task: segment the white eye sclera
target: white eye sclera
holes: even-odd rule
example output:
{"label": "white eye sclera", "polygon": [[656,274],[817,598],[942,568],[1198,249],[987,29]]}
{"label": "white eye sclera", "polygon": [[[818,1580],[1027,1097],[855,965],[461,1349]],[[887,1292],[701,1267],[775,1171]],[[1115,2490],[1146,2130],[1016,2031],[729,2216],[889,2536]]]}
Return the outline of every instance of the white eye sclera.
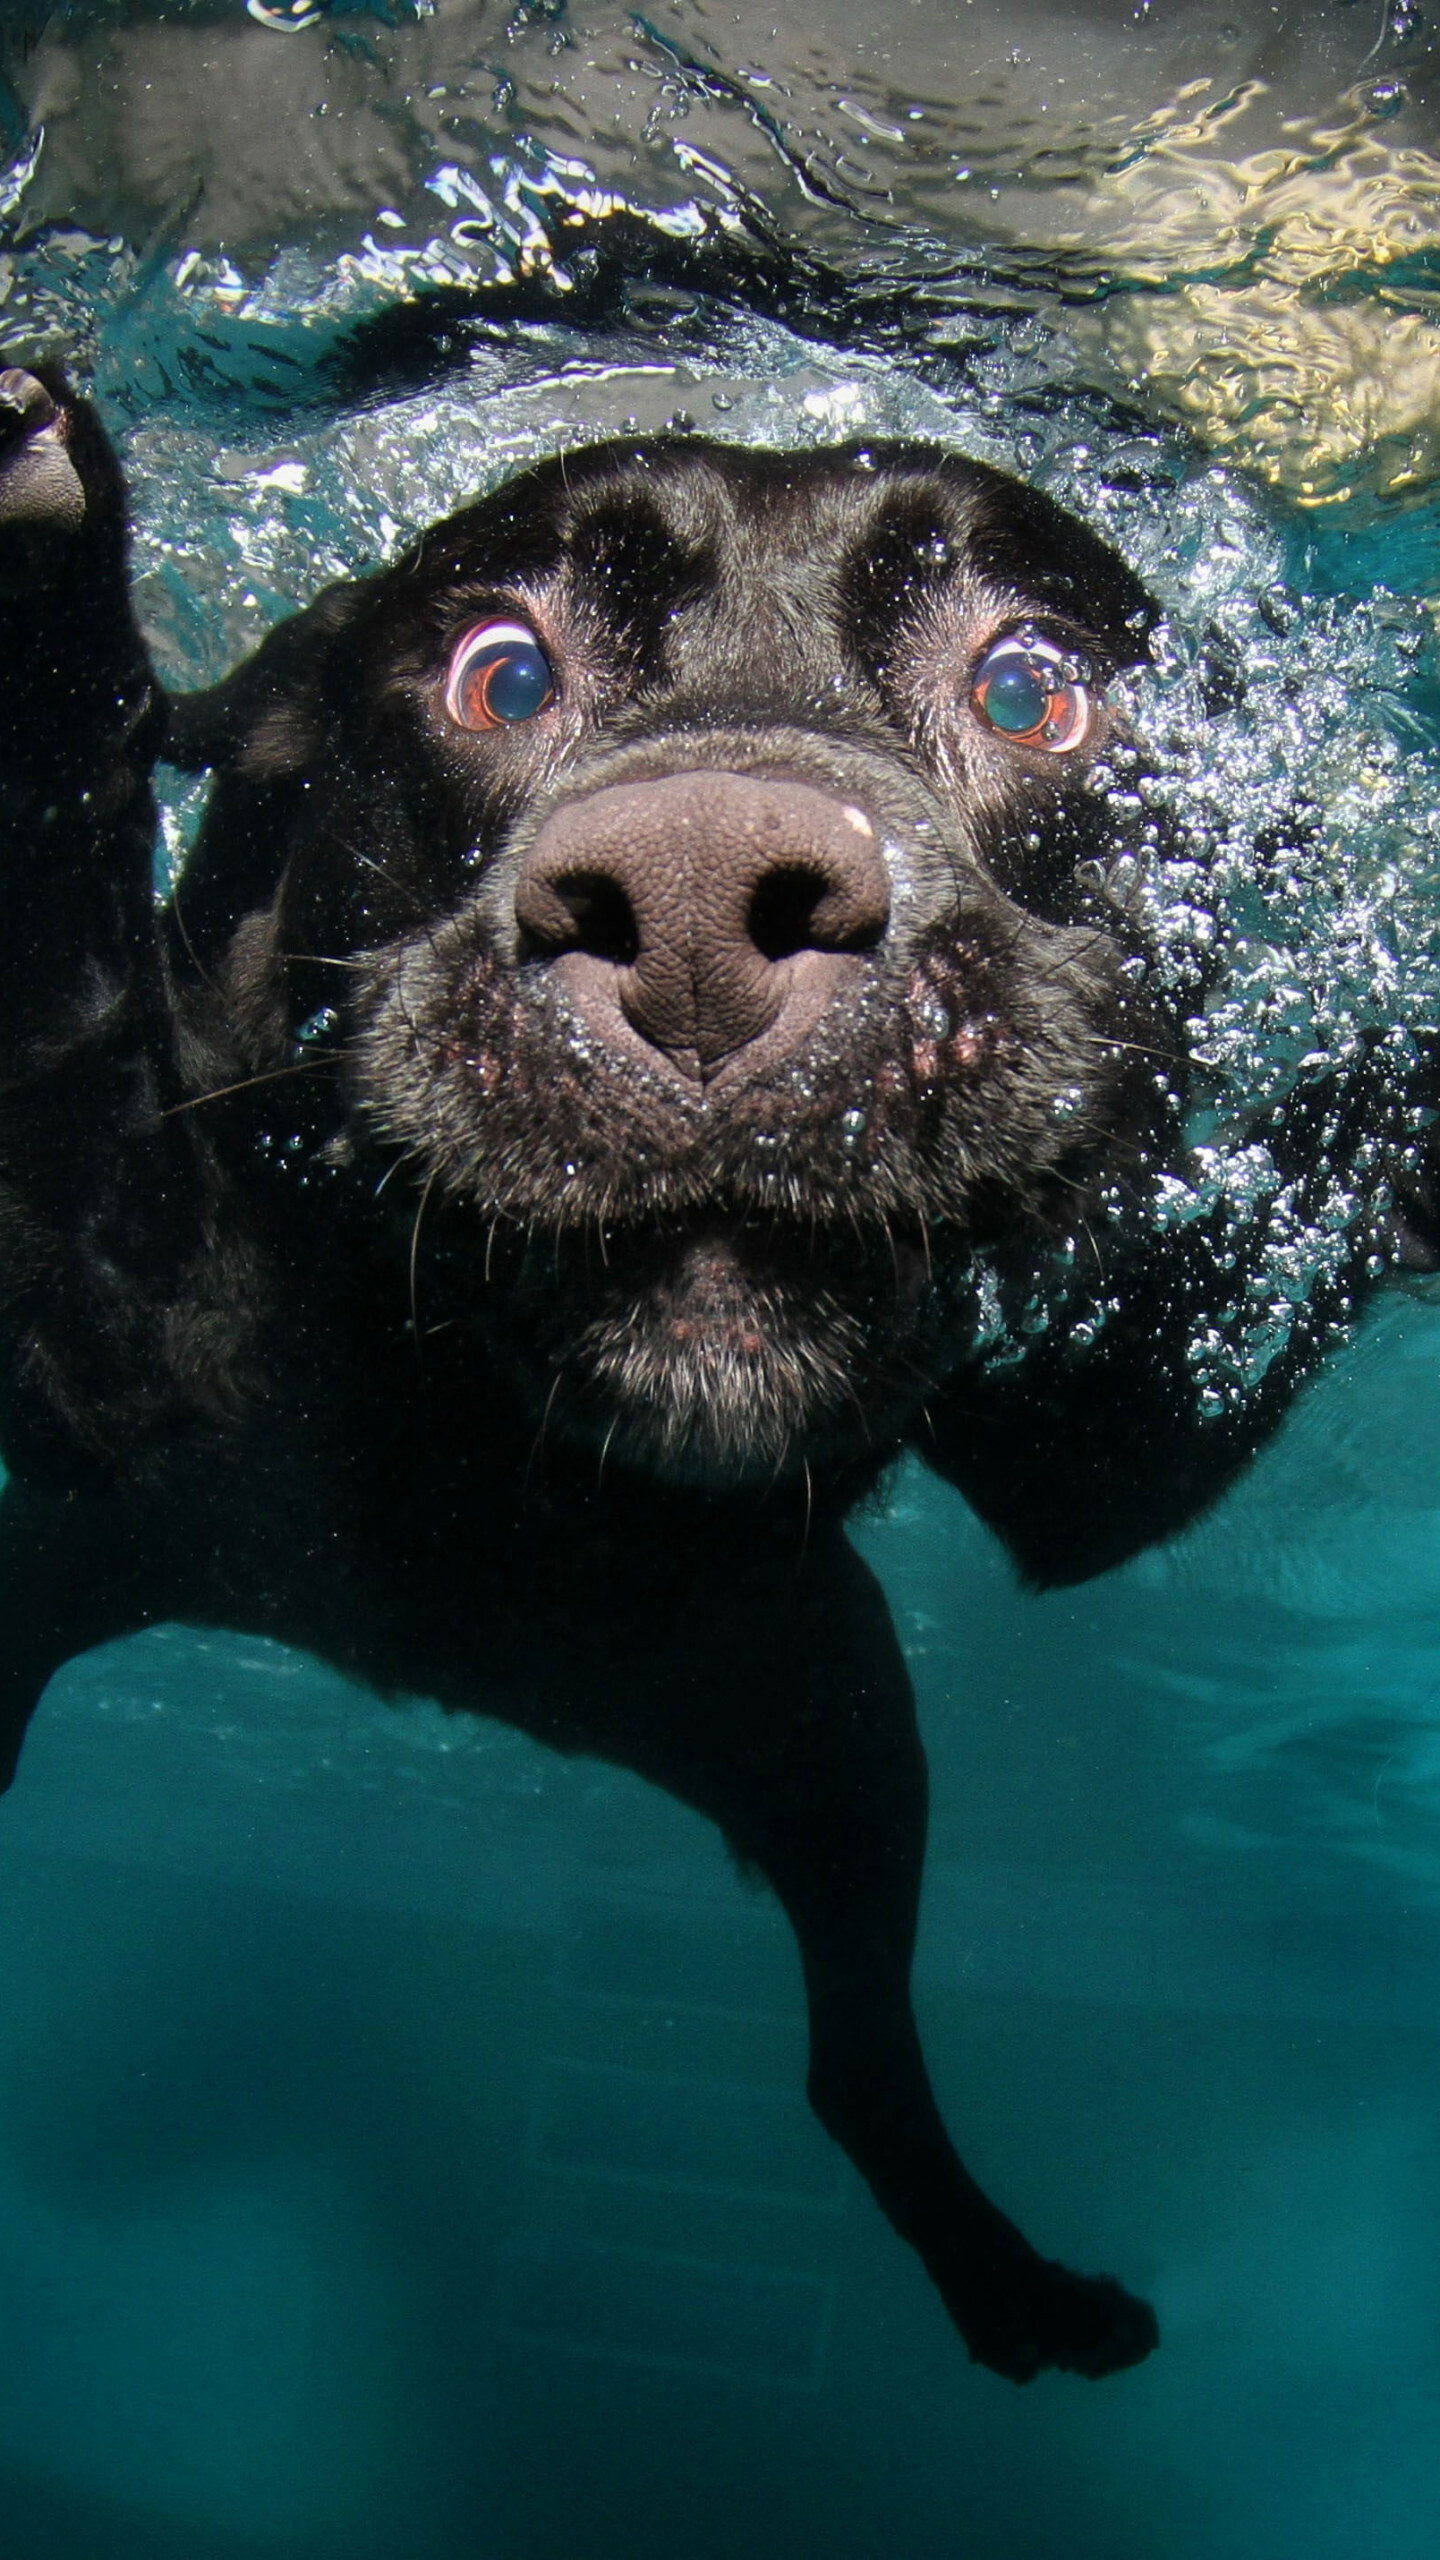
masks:
{"label": "white eye sclera", "polygon": [[528,721],[556,697],[555,673],[532,628],[518,621],[494,619],[472,627],[457,644],[451,656],[444,697],[447,714],[460,727],[474,733]]}

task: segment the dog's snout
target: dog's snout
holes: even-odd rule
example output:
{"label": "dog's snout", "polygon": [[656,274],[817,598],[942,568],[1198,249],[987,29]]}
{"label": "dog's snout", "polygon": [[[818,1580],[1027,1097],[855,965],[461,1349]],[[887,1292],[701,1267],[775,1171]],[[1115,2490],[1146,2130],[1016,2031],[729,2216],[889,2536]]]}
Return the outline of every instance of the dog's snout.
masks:
{"label": "dog's snout", "polygon": [[769,1055],[801,1040],[842,982],[883,939],[890,913],[889,877],[874,826],[862,808],[810,783],[726,770],[699,769],[608,785],[561,805],[544,821],[522,865],[515,893],[515,912],[528,955],[554,967],[572,1000],[601,1033],[622,1023],[683,1072],[704,1082],[764,1039]]}

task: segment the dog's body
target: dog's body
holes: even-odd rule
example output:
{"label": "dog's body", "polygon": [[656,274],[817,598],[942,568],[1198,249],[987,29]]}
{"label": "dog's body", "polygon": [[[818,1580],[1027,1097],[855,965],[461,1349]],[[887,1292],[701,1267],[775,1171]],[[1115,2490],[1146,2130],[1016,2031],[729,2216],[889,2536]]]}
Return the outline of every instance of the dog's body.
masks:
{"label": "dog's body", "polygon": [[[930,2097],[907,1994],[924,1835],[924,1769],[905,1672],[881,1595],[843,1536],[843,1517],[907,1443],[958,1483],[1037,1581],[1095,1572],[1184,1521],[1221,1489],[1281,1411],[1325,1324],[1319,1309],[1246,1407],[1202,1428],[1186,1352],[1209,1297],[1244,1285],[1244,1252],[1196,1227],[1152,1250],[1142,1203],[1179,1141],[1183,991],[1157,993],[1141,930],[1110,888],[1141,803],[1096,786],[1099,756],[1126,752],[1102,701],[1105,674],[1143,656],[1151,607],[1119,560],[1051,505],[976,465],[909,447],[791,457],[677,444],[602,447],[541,467],[433,530],[394,570],[324,595],[213,694],[170,703],[155,685],[127,598],[122,488],[97,423],[61,381],[0,380],[0,608],[9,636],[0,723],[0,820],[7,868],[0,1266],[7,1303],[4,1774],[48,1675],[74,1652],[162,1617],[275,1634],[382,1688],[424,1692],[639,1770],[711,1816],[775,1887],[798,1933],[812,2013],[812,2101],[932,2273],[974,2356],[1019,2379],[1051,2363],[1098,2375],[1149,2351],[1154,2319],[1117,2286],[1042,2262],[965,2176]],[[995,1358],[996,1316],[1077,1254],[1102,1225],[1109,1316],[1088,1348],[1062,1318]],[[167,912],[151,901],[152,764],[216,768],[206,832]]]}

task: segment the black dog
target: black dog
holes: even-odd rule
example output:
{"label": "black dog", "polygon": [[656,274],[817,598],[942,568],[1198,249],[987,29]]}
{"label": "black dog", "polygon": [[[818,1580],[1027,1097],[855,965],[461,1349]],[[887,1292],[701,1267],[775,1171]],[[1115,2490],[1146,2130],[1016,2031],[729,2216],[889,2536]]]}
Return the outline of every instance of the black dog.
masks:
{"label": "black dog", "polygon": [[[811,2006],[813,2105],[929,2269],[974,2357],[1019,2380],[1050,2364],[1097,2375],[1143,2358],[1158,2334],[1144,2304],[1038,2257],[959,2165],[930,2094],[907,1993],[925,1827],[925,1767],[885,1602],[843,1536],[843,1517],[906,1444],[959,1484],[1037,1582],[1095,1572],[1183,1521],[1219,1491],[1275,1419],[1330,1321],[1317,1305],[1249,1403],[1202,1425],[1185,1353],[1200,1315],[1244,1295],[1245,1248],[1198,1225],[1154,1243],[1145,1200],[1179,1145],[1186,986],[1153,965],[1129,893],[1144,796],[1103,782],[1133,751],[1103,696],[1107,676],[1143,658],[1153,608],[1120,560],[1050,503],[972,462],[909,446],[786,456],[676,441],[602,446],[540,466],[432,530],[389,572],[327,591],[212,694],[166,700],[131,615],[121,479],[96,420],[53,374],[0,376],[0,819],[6,868],[0,1234],[6,1312],[3,1776],[47,1677],[76,1651],[163,1617],[274,1634],[383,1689],[416,1690],[637,1769],[708,1814],[773,1885],[797,1930]],[[153,763],[217,770],[202,839],[167,908],[152,900]],[[1298,1167],[1344,1137],[1335,1100],[1291,1136]],[[1099,1233],[1108,1313],[1100,1328],[1072,1314]]]}

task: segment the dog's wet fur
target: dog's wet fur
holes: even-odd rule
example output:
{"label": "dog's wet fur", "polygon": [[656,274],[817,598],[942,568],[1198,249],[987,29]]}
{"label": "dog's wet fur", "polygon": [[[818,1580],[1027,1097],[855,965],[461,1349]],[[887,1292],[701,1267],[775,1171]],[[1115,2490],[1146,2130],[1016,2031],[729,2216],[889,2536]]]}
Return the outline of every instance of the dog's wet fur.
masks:
{"label": "dog's wet fur", "polygon": [[[0,816],[7,873],[0,1245],[5,1301],[5,1775],[45,1681],[74,1652],[164,1617],[278,1636],[383,1689],[423,1693],[639,1770],[710,1816],[776,1890],[798,1933],[812,2018],[811,2100],[932,2274],[973,2357],[1018,2380],[1050,2365],[1097,2376],[1142,2359],[1158,2335],[1147,2305],[1041,2258],[966,2176],[931,2098],[908,1999],[926,1788],[908,1681],[882,1597],[844,1536],[844,1518],[907,1446],[959,1485],[1037,1583],[1096,1572],[1194,1515],[1246,1460],[1306,1366],[1304,1329],[1245,1413],[1201,1430],[1185,1350],[1217,1268],[1199,1230],[1151,1247],[1146,1188],[1178,1149],[1184,1041],[1114,880],[1141,822],[1138,795],[1105,787],[1106,761],[1130,750],[1105,683],[1144,658],[1153,607],[1115,553],[1045,499],[968,459],[908,445],[789,454],[624,440],[552,459],[433,528],[389,571],[328,590],[210,694],[166,697],[131,614],[120,475],[93,412],[47,371],[0,377]],[[1113,1317],[1084,1357],[1059,1329],[992,1359],[981,1308],[1081,1254],[1100,1199],[1133,1203],[1134,1252],[1112,1274]],[[152,768],[158,759],[215,773],[202,837],[168,906],[152,902]],[[1058,710],[1044,735],[989,715],[984,674],[1007,639],[1054,672]]]}

